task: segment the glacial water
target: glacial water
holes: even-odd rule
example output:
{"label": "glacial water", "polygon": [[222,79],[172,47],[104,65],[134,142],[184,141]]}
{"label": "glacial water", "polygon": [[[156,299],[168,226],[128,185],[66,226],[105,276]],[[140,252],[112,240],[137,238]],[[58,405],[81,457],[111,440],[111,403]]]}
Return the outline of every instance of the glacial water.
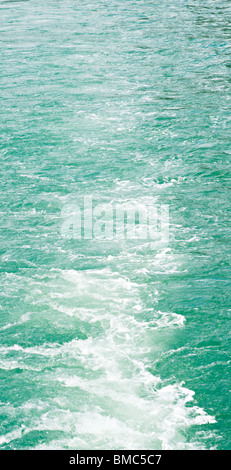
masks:
{"label": "glacial water", "polygon": [[[6,449],[231,449],[230,417],[230,315],[230,138],[231,6],[228,0],[41,0],[16,1],[1,0],[0,4],[1,124],[1,225],[0,406],[0,448]],[[169,205],[169,244],[153,248],[149,240],[117,240],[77,239],[62,236],[62,209],[71,202],[81,205],[85,195],[91,195],[96,203],[122,203],[129,201]]]}

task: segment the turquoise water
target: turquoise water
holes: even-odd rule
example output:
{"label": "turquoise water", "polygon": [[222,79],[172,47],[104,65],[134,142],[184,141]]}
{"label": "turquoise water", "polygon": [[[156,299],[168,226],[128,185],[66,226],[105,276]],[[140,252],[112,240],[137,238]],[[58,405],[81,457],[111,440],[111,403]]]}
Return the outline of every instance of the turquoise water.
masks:
{"label": "turquoise water", "polygon": [[[231,449],[230,418],[230,234],[229,230],[230,198],[230,25],[231,9],[229,0],[108,0],[84,0],[80,2],[72,0],[0,1],[1,45],[1,197],[1,292],[0,357],[1,449]],[[79,240],[62,236],[62,209],[71,202],[81,205],[84,195],[91,195],[96,203],[122,203],[127,200],[169,205],[169,245],[153,247],[149,240]]]}

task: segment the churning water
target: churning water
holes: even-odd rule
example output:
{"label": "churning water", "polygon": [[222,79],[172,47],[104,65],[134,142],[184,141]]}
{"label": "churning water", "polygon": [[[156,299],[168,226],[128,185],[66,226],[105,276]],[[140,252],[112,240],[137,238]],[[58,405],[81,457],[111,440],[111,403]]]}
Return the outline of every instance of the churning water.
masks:
{"label": "churning water", "polygon": [[[230,421],[230,278],[229,208],[230,204],[230,57],[231,9],[229,0],[71,0],[0,1],[1,45],[1,170],[2,174],[1,211],[1,294],[0,357],[1,449],[229,449],[231,444]],[[150,240],[79,239],[62,236],[62,208],[71,203],[81,205],[85,195],[91,195],[96,203],[117,204],[132,201],[148,204],[164,204],[169,206],[169,244],[153,246]]]}

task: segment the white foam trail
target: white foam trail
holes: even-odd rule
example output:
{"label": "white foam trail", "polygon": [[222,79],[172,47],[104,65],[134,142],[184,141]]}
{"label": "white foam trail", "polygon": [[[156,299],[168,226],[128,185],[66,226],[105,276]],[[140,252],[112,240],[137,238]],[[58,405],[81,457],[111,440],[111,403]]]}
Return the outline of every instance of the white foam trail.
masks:
{"label": "white foam trail", "polygon": [[[194,392],[179,384],[166,385],[159,376],[150,372],[159,356],[166,353],[167,344],[164,332],[184,327],[185,317],[173,312],[163,312],[158,309],[146,307],[141,297],[142,285],[109,268],[94,270],[87,270],[78,272],[74,270],[55,270],[50,280],[48,294],[40,296],[34,301],[36,305],[45,305],[62,316],[62,324],[68,319],[92,326],[93,330],[87,339],[75,338],[62,344],[56,343],[47,343],[36,346],[26,347],[16,344],[9,347],[2,346],[0,350],[6,358],[1,367],[12,370],[17,367],[27,370],[43,370],[43,380],[57,385],[58,390],[62,389],[62,395],[58,395],[56,399],[40,406],[39,417],[26,420],[24,434],[32,430],[43,431],[60,431],[65,435],[46,444],[38,445],[37,448],[69,448],[148,449],[180,449],[197,448],[197,443],[187,443],[183,433],[189,426],[215,422],[214,418],[208,415],[201,409],[195,406],[186,406],[193,398]],[[33,357],[43,357],[42,367],[30,363]],[[158,289],[151,294],[155,300],[154,305],[158,306]],[[156,259],[163,263],[164,252]],[[14,432],[19,438],[21,431],[17,428]],[[53,369],[54,360],[60,367]],[[28,409],[35,405],[24,403]],[[14,433],[5,439],[14,439]],[[149,272],[147,267],[142,276]],[[9,353],[15,357],[8,358]]]}

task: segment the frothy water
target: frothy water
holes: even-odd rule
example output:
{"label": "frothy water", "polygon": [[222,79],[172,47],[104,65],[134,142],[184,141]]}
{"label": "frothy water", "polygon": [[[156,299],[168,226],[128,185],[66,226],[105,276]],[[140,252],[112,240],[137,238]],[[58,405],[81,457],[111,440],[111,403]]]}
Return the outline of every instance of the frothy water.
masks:
{"label": "frothy water", "polygon": [[[228,237],[229,177],[229,119],[230,81],[229,3],[225,1],[109,1],[106,6],[102,1],[32,1],[0,1],[2,24],[1,50],[3,103],[1,145],[3,190],[1,196],[1,322],[0,326],[1,422],[0,445],[2,449],[196,449],[230,448],[229,403],[230,398],[229,288],[230,256]],[[147,240],[107,240],[66,238],[62,236],[62,208],[69,204],[82,204],[83,197],[90,194],[96,203],[109,204],[137,201],[143,204],[168,204],[170,213],[169,242],[167,246]]]}

